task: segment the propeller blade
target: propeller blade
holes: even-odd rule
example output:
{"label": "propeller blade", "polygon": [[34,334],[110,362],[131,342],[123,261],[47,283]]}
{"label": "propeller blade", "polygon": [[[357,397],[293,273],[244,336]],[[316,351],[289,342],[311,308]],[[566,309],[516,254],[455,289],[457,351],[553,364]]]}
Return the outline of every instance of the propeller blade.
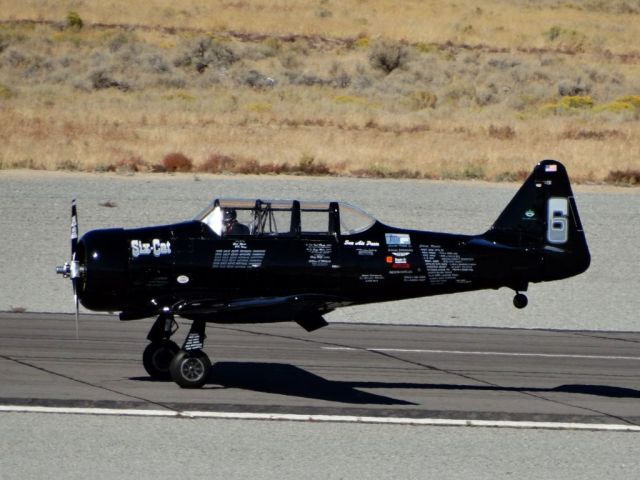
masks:
{"label": "propeller blade", "polygon": [[72,201],[71,210],[71,258],[74,262],[76,255],[78,240],[78,223],[76,203],[75,197]]}
{"label": "propeller blade", "polygon": [[79,301],[77,289],[78,285],[77,285],[79,273],[78,268],[78,262],[76,257],[78,240],[78,220],[76,203],[76,199],[74,198],[71,205],[71,237],[70,235],[71,243],[71,278],[73,289],[75,309],[75,325],[76,339],[79,339]]}
{"label": "propeller blade", "polygon": [[79,338],[79,302],[78,295],[74,293],[75,309],[75,328],[76,340],[80,339]]}
{"label": "propeller blade", "polygon": [[78,220],[76,204],[76,199],[74,198],[71,205],[71,233],[70,238],[71,242],[71,260],[63,265],[56,267],[56,273],[61,275],[65,278],[70,278],[72,283],[75,307],[75,316],[76,338],[79,339],[79,307],[78,284],[78,280],[83,273],[84,267],[80,265],[80,262],[77,258],[78,236]]}

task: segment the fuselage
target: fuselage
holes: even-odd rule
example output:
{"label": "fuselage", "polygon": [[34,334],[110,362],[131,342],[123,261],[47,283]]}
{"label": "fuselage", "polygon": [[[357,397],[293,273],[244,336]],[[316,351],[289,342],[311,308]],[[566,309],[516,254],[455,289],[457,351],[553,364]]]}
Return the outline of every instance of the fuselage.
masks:
{"label": "fuselage", "polygon": [[[85,269],[79,290],[80,301],[87,309],[110,311],[137,311],[159,303],[168,304],[178,300],[217,299],[222,303],[244,298],[259,298],[303,294],[323,294],[339,298],[343,304],[358,304],[506,286],[515,289],[526,289],[526,283],[545,280],[545,258],[552,254],[541,247],[517,248],[486,240],[483,236],[458,235],[391,228],[377,222],[365,231],[351,235],[328,234],[218,235],[199,220],[172,225],[134,229],[114,229],[90,231],[79,242],[79,258]],[[569,264],[561,276],[573,276],[581,268]]]}

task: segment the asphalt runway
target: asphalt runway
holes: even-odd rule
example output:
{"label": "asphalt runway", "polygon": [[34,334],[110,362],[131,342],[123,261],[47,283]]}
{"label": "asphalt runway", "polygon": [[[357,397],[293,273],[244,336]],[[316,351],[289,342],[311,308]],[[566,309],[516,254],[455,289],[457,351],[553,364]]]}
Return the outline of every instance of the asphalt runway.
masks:
{"label": "asphalt runway", "polygon": [[[73,315],[1,314],[0,319],[0,365],[1,405],[14,405],[150,409],[189,411],[358,416],[362,417],[554,422],[640,426],[640,377],[640,333],[516,330],[502,329],[336,324],[309,334],[295,324],[208,326],[205,349],[215,363],[208,382],[202,390],[183,390],[171,382],[151,381],[140,363],[150,322],[121,322],[114,317],[85,314],[80,321],[81,340],[75,340]],[[175,337],[179,344],[188,329],[183,327]]]}

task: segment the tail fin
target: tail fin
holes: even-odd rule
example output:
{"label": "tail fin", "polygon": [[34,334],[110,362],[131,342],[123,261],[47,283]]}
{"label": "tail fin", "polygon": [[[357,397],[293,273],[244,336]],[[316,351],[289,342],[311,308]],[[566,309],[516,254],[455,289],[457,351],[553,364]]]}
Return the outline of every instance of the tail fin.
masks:
{"label": "tail fin", "polygon": [[484,237],[490,240],[513,246],[542,250],[545,254],[545,280],[549,280],[574,275],[585,271],[590,263],[590,255],[566,170],[560,162],[553,160],[545,160],[539,163]]}

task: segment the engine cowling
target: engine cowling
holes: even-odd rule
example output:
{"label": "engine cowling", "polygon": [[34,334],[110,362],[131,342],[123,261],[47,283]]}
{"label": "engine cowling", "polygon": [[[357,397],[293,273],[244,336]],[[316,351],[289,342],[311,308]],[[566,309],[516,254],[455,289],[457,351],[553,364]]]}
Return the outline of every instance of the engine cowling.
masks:
{"label": "engine cowling", "polygon": [[79,262],[81,273],[78,284],[78,292],[79,300],[85,308],[98,311],[118,311],[124,307],[127,290],[128,268],[128,261],[126,240],[124,228],[88,231],[78,242],[77,258]]}

